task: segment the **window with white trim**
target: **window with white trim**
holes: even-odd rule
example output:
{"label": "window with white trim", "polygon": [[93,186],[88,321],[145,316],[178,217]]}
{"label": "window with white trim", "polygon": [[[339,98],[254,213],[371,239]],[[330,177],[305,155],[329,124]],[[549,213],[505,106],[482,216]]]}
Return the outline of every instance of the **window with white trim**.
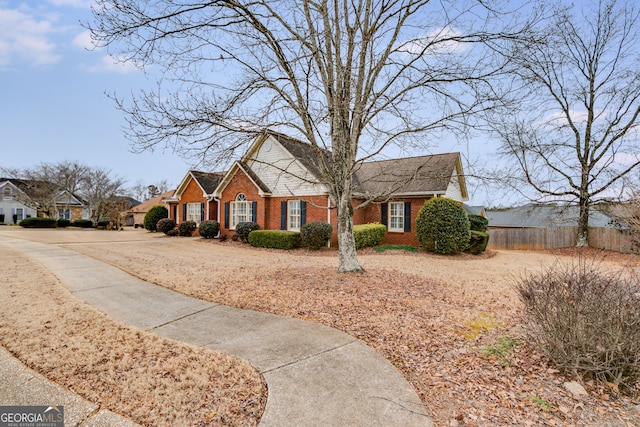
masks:
{"label": "window with white trim", "polygon": [[12,190],[9,186],[5,186],[3,189],[3,200],[11,200],[12,198]]}
{"label": "window with white trim", "polygon": [[58,218],[63,219],[70,220],[71,218],[71,216],[70,209],[59,209],[58,212]]}
{"label": "window with white trim", "polygon": [[291,231],[300,231],[301,225],[301,207],[300,200],[288,200],[288,220],[287,229]]}
{"label": "window with white trim", "polygon": [[186,217],[187,221],[192,221],[197,223],[198,225],[201,221],[202,212],[201,214],[202,207],[201,203],[187,203],[187,213]]}
{"label": "window with white trim", "polygon": [[17,222],[19,222],[25,219],[24,208],[15,208],[15,214],[17,218]]}
{"label": "window with white trim", "polygon": [[390,202],[388,206],[389,206],[389,231],[396,232],[404,232],[404,202]]}
{"label": "window with white trim", "polygon": [[252,203],[247,200],[245,194],[240,193],[233,202],[230,203],[230,212],[231,220],[230,229],[235,229],[237,225],[242,222],[247,222],[251,221],[252,215]]}

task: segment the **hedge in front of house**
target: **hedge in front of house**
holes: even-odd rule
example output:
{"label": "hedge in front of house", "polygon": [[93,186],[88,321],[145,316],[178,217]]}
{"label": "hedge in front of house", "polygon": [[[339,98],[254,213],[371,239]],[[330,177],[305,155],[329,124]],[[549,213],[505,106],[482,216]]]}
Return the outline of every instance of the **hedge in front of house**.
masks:
{"label": "hedge in front of house", "polygon": [[57,220],[52,218],[44,218],[32,217],[30,218],[26,218],[19,222],[19,226],[26,228],[56,228]]}
{"label": "hedge in front of house", "polygon": [[191,237],[196,229],[197,228],[197,224],[193,221],[187,221],[180,223],[178,226],[178,230],[179,236],[186,237]]}
{"label": "hedge in front of house", "polygon": [[168,234],[168,232],[175,229],[176,225],[176,223],[174,219],[168,218],[164,218],[160,220],[159,220],[157,224],[156,225],[156,230],[165,234]]}
{"label": "hedge in front of house", "polygon": [[489,234],[481,231],[471,230],[470,233],[470,246],[465,250],[475,255],[478,255],[485,251],[489,240]]}
{"label": "hedge in front of house", "polygon": [[386,227],[384,224],[376,223],[355,225],[353,228],[353,233],[355,241],[356,249],[360,249],[366,247],[378,246],[386,233]]}
{"label": "hedge in front of house", "polygon": [[248,241],[251,246],[258,247],[281,249],[293,249],[299,247],[300,243],[300,233],[291,231],[281,230],[254,230],[249,233],[248,237]]}
{"label": "hedge in front of house", "polygon": [[300,232],[301,239],[303,243],[313,250],[318,250],[322,247],[326,246],[332,234],[332,226],[326,222],[318,221],[313,221],[302,225]]}
{"label": "hedge in front of house", "polygon": [[207,239],[211,239],[216,237],[219,233],[220,229],[220,225],[218,221],[212,220],[207,220],[201,222],[198,228],[201,237]]}
{"label": "hedge in front of house", "polygon": [[90,220],[84,219],[80,219],[72,222],[70,225],[74,227],[86,228],[90,228],[93,227],[93,222]]}
{"label": "hedge in front of house", "polygon": [[60,218],[59,220],[58,218],[56,225],[60,228],[65,228],[69,226],[71,221],[67,219]]}
{"label": "hedge in front of house", "polygon": [[236,234],[238,239],[242,242],[248,242],[248,236],[251,232],[260,229],[259,225],[255,222],[241,222],[236,225]]}
{"label": "hedge in front of house", "polygon": [[440,254],[454,254],[462,252],[469,247],[470,237],[470,224],[467,213],[459,203],[451,199],[445,198],[434,198],[426,201],[419,211],[416,221],[416,237],[423,248],[428,251]]}

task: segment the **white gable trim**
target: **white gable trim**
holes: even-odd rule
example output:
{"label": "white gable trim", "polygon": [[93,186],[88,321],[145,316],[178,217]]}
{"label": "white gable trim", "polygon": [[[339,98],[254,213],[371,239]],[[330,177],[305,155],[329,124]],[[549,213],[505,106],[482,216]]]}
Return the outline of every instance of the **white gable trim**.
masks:
{"label": "white gable trim", "polygon": [[215,190],[211,196],[212,199],[220,199],[224,191],[238,171],[242,171],[244,175],[248,178],[258,191],[259,196],[264,197],[271,196],[271,193],[263,191],[261,188],[247,171],[240,163],[241,162],[236,161],[225,175],[218,186]]}
{"label": "white gable trim", "polygon": [[203,188],[193,174],[193,171],[189,170],[188,172],[180,183],[172,197],[177,201],[179,201],[182,195],[186,189],[189,183],[189,180],[193,180],[203,192],[203,197],[209,197],[210,195],[206,193],[205,189]]}

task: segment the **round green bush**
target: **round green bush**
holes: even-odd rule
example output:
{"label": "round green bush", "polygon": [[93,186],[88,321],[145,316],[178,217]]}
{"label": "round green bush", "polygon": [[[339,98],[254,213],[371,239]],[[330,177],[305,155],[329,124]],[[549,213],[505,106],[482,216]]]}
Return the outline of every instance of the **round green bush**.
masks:
{"label": "round green bush", "polygon": [[454,254],[462,252],[468,247],[470,240],[470,225],[468,217],[464,209],[460,204],[453,200],[445,198],[435,198],[427,200],[420,210],[416,222],[416,237],[423,248],[428,251],[443,254]]}
{"label": "round green bush", "polygon": [[312,250],[318,250],[323,247],[326,246],[332,234],[332,226],[326,222],[318,221],[314,221],[305,224],[301,227],[300,236],[303,242]]}
{"label": "round green bush", "polygon": [[197,227],[197,224],[193,221],[186,221],[181,223],[180,223],[178,227],[178,232],[180,236],[187,237],[191,237],[193,233]]}
{"label": "round green bush", "polygon": [[353,232],[356,248],[359,249],[366,247],[371,247],[379,245],[386,233],[387,229],[384,224],[376,223],[369,223],[367,224],[361,224],[353,226]]}
{"label": "round green bush", "polygon": [[241,222],[236,225],[236,234],[239,241],[243,242],[247,242],[248,240],[249,233],[260,228],[256,222]]}
{"label": "round green bush", "polygon": [[144,225],[145,229],[153,232],[157,231],[157,222],[164,218],[168,218],[168,212],[167,208],[161,205],[156,205],[151,208],[146,214],[144,218]]}
{"label": "round green bush", "polygon": [[65,228],[69,226],[70,224],[70,220],[69,220],[61,218],[57,220],[57,227],[61,228]]}
{"label": "round green bush", "polygon": [[156,230],[165,234],[167,234],[169,231],[174,229],[176,225],[175,220],[174,220],[170,218],[162,218],[156,225]]}
{"label": "round green bush", "polygon": [[478,215],[472,215],[468,215],[468,216],[470,224],[470,229],[476,231],[482,232],[486,232],[486,231],[488,227],[488,219],[482,216]]}
{"label": "round green bush", "polygon": [[220,229],[220,225],[218,221],[212,220],[208,220],[206,221],[202,221],[199,226],[198,230],[201,237],[208,239],[215,238],[218,234]]}

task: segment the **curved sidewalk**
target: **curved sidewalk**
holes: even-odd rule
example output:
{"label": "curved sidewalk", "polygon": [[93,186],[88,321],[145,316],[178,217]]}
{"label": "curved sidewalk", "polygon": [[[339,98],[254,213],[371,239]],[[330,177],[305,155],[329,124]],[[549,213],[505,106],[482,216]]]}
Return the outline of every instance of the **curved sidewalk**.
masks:
{"label": "curved sidewalk", "polygon": [[265,378],[268,389],[268,400],[260,426],[433,426],[415,390],[384,357],[354,337],[329,327],[302,320],[253,311],[238,309],[189,297],[138,279],[114,267],[62,247],[0,236],[0,245],[7,245],[39,261],[57,277],[77,297],[113,318],[127,324],[169,338],[237,356],[250,362]]}

